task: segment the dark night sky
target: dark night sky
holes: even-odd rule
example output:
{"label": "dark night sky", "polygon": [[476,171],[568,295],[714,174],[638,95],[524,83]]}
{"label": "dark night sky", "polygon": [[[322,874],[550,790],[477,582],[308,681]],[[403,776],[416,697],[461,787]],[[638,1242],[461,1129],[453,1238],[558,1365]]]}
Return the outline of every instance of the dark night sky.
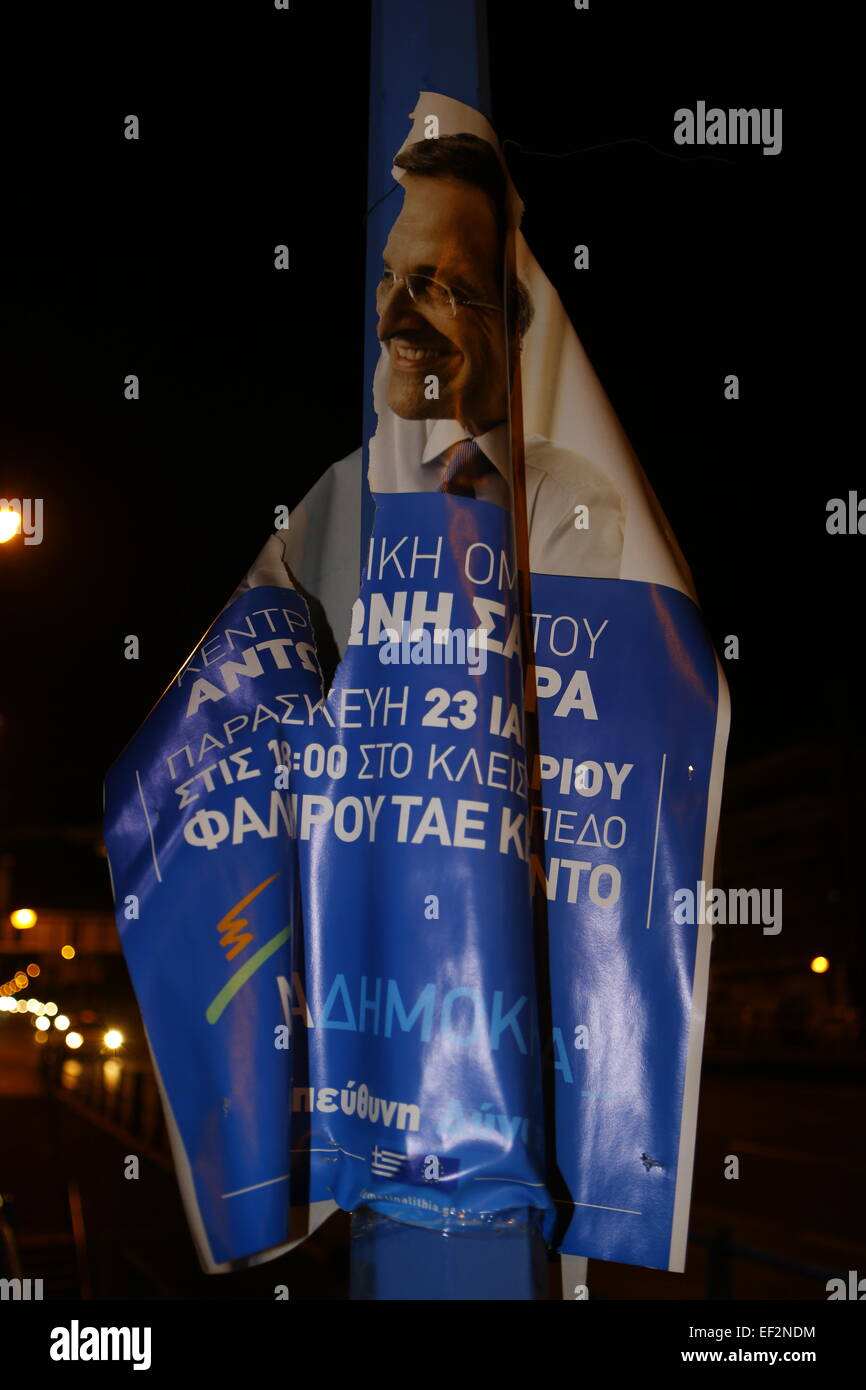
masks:
{"label": "dark night sky", "polygon": [[[0,547],[0,599],[3,617],[0,752],[6,827],[98,824],[104,773],[232,591],[268,534],[277,502],[296,503],[327,465],[360,444],[368,6],[295,2],[287,16],[262,5],[221,20],[195,6],[185,28],[175,16],[114,10],[102,59],[83,28],[71,39],[78,56],[60,87],[41,70],[38,39],[6,52],[19,81],[2,95],[3,185],[0,495],[44,498],[46,535],[41,547]],[[526,206],[525,235],[560,294],[690,561],[712,636],[739,635],[741,660],[727,665],[733,700],[732,761],[822,735],[844,761],[857,731],[852,623],[866,539],[826,535],[826,500],[857,487],[863,468],[835,442],[829,418],[846,378],[820,323],[821,307],[834,297],[844,248],[826,213],[842,203],[814,126],[778,60],[779,30],[790,22],[782,5],[728,5],[699,19],[693,5],[600,4],[579,15],[566,3],[536,0],[526,33],[492,5],[493,116]],[[725,106],[784,107],[784,152],[774,159],[753,148],[684,152],[672,143],[673,111],[702,99]],[[122,117],[133,110],[143,121],[139,144],[122,139]],[[272,247],[290,244],[292,271],[273,271]],[[590,244],[590,273],[571,269],[575,243]],[[142,401],[122,400],[126,373],[141,375]],[[741,401],[724,401],[721,380],[739,373]],[[124,660],[123,637],[140,636],[141,660]]]}

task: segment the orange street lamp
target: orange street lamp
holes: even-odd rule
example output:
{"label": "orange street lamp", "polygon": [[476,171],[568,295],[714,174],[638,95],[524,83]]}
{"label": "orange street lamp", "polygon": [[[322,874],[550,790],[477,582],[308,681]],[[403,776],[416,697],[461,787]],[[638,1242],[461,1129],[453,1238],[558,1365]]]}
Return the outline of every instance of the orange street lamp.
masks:
{"label": "orange street lamp", "polygon": [[21,521],[20,514],[13,508],[3,508],[0,512],[0,544],[6,543],[19,533],[21,529]]}

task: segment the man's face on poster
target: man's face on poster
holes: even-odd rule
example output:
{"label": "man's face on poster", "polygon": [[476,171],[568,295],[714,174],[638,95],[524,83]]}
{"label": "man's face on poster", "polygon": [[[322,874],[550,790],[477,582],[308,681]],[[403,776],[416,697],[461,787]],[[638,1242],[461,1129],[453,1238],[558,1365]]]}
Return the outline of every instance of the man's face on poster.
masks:
{"label": "man's face on poster", "polygon": [[[481,434],[507,417],[508,390],[505,311],[458,304],[454,317],[448,304],[442,308],[414,302],[402,282],[381,292],[377,335],[387,346],[389,359],[388,404],[397,415],[408,419],[441,418],[458,420],[475,435]],[[455,178],[420,176],[406,172],[403,179],[404,205],[392,228],[383,253],[384,268],[397,276],[424,275],[450,287],[457,296],[501,306],[501,250],[493,202],[484,190]],[[438,378],[438,399],[428,399],[430,375]]]}

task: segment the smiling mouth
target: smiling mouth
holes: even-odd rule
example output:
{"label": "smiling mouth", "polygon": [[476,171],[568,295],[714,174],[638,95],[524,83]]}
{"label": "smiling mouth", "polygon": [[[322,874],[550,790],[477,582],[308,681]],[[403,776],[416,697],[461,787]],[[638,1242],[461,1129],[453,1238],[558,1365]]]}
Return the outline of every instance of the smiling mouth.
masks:
{"label": "smiling mouth", "polygon": [[402,370],[409,371],[431,368],[446,361],[454,355],[451,349],[443,349],[432,347],[421,347],[404,339],[392,338],[389,342],[389,354],[392,365]]}

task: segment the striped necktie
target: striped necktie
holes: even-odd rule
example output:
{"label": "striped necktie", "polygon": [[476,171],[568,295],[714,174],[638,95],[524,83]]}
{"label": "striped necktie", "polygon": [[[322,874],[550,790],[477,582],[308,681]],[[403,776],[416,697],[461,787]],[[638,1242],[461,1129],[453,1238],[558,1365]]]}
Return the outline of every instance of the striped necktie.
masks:
{"label": "striped necktie", "polygon": [[442,462],[444,466],[443,478],[439,488],[441,492],[472,498],[476,496],[474,483],[493,469],[493,465],[474,440],[466,439],[460,441],[443,451],[434,462]]}

